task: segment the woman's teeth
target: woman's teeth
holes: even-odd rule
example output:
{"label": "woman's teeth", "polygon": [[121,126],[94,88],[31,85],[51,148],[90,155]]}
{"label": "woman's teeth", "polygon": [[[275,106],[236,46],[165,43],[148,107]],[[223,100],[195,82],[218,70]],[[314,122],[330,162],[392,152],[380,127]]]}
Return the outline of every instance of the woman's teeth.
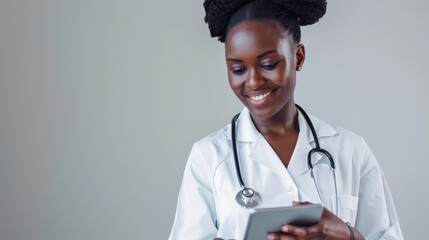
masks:
{"label": "woman's teeth", "polygon": [[259,101],[260,100],[264,98],[270,94],[272,92],[268,92],[266,93],[261,95],[255,96],[251,96],[252,99],[255,100]]}

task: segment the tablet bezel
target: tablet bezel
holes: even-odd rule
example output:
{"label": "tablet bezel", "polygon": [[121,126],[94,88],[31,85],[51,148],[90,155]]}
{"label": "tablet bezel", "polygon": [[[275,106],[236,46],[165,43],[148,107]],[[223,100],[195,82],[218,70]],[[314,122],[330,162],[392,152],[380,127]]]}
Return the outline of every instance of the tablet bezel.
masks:
{"label": "tablet bezel", "polygon": [[292,206],[284,207],[251,209],[246,228],[244,239],[247,240],[257,240],[266,239],[268,233],[273,232],[281,232],[281,226],[287,223],[303,226],[308,226],[316,224],[319,222],[324,208],[321,204],[307,204],[309,205]]}

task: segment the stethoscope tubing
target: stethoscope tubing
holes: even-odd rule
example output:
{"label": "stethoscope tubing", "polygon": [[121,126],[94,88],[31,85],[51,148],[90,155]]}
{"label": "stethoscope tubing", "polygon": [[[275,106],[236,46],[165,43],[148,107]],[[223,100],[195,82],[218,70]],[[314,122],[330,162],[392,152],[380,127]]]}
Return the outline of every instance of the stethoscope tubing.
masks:
{"label": "stethoscope tubing", "polygon": [[329,152],[324,149],[321,148],[319,142],[318,137],[316,133],[315,129],[312,123],[312,122],[307,114],[303,109],[303,108],[296,104],[295,103],[296,108],[302,113],[306,121],[309,126],[312,133],[313,138],[315,143],[315,148],[311,149],[308,154],[308,167],[309,169],[313,169],[313,165],[311,160],[312,158],[311,157],[313,153],[319,152],[323,154],[327,157],[330,162],[332,169],[335,169],[335,164],[332,157]]}
{"label": "stethoscope tubing", "polygon": [[246,187],[242,178],[241,171],[239,165],[238,155],[237,150],[236,142],[236,138],[235,123],[238,118],[240,114],[240,112],[233,117],[231,124],[232,142],[233,151],[235,166],[236,174],[241,188],[243,189],[247,188]]}

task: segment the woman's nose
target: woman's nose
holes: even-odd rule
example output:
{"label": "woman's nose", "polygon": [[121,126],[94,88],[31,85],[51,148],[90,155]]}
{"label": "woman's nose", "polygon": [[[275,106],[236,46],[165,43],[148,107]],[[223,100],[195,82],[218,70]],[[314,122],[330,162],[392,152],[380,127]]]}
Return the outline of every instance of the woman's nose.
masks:
{"label": "woman's nose", "polygon": [[246,82],[247,87],[252,89],[256,89],[266,83],[266,80],[261,76],[260,72],[256,69],[252,68],[253,69],[249,69],[249,73]]}

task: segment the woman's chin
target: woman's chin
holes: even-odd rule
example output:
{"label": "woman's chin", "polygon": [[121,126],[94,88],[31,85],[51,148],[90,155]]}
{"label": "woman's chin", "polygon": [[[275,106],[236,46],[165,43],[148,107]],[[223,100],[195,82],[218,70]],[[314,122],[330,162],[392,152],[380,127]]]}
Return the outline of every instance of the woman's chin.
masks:
{"label": "woman's chin", "polygon": [[248,108],[250,112],[253,119],[261,120],[265,120],[270,118],[275,115],[275,111],[271,110],[273,109],[268,109],[266,108],[262,109]]}

